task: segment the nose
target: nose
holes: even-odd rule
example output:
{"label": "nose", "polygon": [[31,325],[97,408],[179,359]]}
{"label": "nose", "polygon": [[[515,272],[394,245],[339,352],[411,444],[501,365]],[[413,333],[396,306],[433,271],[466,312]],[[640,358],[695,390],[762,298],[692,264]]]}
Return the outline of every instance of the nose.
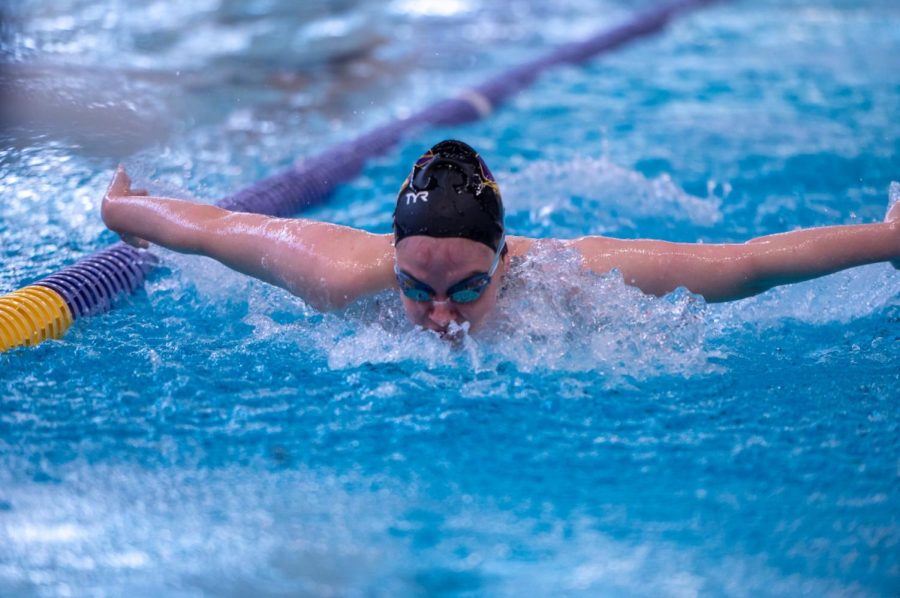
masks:
{"label": "nose", "polygon": [[449,325],[451,321],[456,321],[458,314],[449,301],[433,301],[431,309],[429,313],[429,320],[442,329],[446,329]]}

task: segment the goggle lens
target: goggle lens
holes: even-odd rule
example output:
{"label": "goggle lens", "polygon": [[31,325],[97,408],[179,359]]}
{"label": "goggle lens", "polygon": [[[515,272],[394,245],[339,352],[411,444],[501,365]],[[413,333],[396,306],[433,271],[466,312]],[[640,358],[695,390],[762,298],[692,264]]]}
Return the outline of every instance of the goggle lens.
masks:
{"label": "goggle lens", "polygon": [[405,288],[404,291],[405,296],[414,301],[421,302],[425,302],[429,301],[433,299],[434,295],[422,289],[414,288]]}
{"label": "goggle lens", "polygon": [[477,289],[466,289],[455,292],[449,295],[452,302],[459,303],[467,303],[472,302],[481,297],[484,288],[483,286]]}
{"label": "goggle lens", "polygon": [[[482,274],[457,284],[453,287],[464,286],[458,290],[450,289],[448,295],[449,299],[455,303],[468,303],[473,302],[480,298],[490,281],[490,277]],[[406,297],[417,302],[426,302],[434,300],[435,292],[431,288],[398,269],[396,273],[398,284]]]}
{"label": "goggle lens", "polygon": [[[473,302],[480,298],[485,290],[489,285],[501,259],[503,249],[506,244],[506,237],[505,232],[501,237],[493,262],[488,272],[474,275],[455,284],[448,289],[447,293],[450,300],[455,303],[468,303]],[[434,300],[436,293],[431,287],[401,270],[395,262],[394,271],[398,285],[405,296],[410,299],[417,302],[425,302]]]}

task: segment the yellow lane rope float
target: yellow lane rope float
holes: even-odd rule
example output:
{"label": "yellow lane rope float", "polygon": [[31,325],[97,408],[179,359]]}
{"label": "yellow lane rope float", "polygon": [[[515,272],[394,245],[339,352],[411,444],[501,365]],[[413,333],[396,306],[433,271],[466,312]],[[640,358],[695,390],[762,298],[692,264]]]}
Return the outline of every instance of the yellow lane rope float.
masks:
{"label": "yellow lane rope float", "polygon": [[29,346],[35,345],[45,340],[60,338],[72,324],[73,318],[65,300],[54,290],[40,286],[32,285],[0,297],[0,351],[5,351],[22,345]]}

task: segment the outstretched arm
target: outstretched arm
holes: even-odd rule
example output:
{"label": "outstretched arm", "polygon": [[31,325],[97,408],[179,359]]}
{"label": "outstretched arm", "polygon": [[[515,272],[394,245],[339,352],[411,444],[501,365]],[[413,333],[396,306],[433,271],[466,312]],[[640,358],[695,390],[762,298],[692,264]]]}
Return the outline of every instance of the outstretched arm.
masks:
{"label": "outstretched arm", "polygon": [[341,307],[361,296],[387,288],[392,284],[392,256],[390,235],[376,235],[348,227],[308,220],[274,218],[256,214],[231,212],[214,206],[167,198],[149,197],[144,190],[131,190],[128,176],[120,165],[103,200],[102,216],[107,226],[132,245],[145,248],[148,241],[178,252],[205,255],[241,272],[286,289],[321,311]]}
{"label": "outstretched arm", "polygon": [[582,253],[586,267],[598,272],[605,272],[617,267],[622,273],[625,281],[649,293],[661,295],[683,286],[711,301],[729,301],[755,295],[775,286],[808,280],[852,267],[882,261],[892,261],[898,267],[900,258],[900,204],[896,204],[889,212],[884,223],[816,228],[760,237],[743,244],[689,244],[647,240],[622,240],[600,237],[586,237],[572,241],[571,245]]}

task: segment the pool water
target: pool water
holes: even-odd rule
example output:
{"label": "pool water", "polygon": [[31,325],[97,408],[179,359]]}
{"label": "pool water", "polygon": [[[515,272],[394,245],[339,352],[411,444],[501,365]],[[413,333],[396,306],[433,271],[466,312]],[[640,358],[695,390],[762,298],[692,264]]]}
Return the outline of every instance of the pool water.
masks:
{"label": "pool water", "polygon": [[[79,320],[62,340],[0,354],[0,596],[763,595],[896,595],[900,588],[900,275],[887,264],[871,265],[728,304],[708,304],[683,289],[657,299],[624,284],[616,271],[602,276],[582,272],[576,256],[550,248],[516,263],[491,326],[454,346],[408,325],[394,293],[368,298],[340,313],[318,314],[287,293],[241,276],[207,259],[157,251],[162,263],[142,289],[108,314]],[[423,2],[245,3],[155,3],[125,12],[120,4],[74,0],[7,7],[0,33],[5,110],[0,135],[0,293],[32,282],[116,240],[99,219],[99,199],[118,160],[154,192],[212,201],[289,164],[580,36],[614,24],[650,2],[555,3]],[[663,32],[582,67],[557,70],[480,123],[426,132],[370,164],[359,178],[307,216],[388,233],[394,193],[420,151],[445,136],[462,138],[480,150],[501,182],[511,234],[564,238],[588,234],[729,243],[800,227],[879,221],[900,189],[900,82],[900,9],[894,1],[823,2],[724,2],[678,20]]]}

